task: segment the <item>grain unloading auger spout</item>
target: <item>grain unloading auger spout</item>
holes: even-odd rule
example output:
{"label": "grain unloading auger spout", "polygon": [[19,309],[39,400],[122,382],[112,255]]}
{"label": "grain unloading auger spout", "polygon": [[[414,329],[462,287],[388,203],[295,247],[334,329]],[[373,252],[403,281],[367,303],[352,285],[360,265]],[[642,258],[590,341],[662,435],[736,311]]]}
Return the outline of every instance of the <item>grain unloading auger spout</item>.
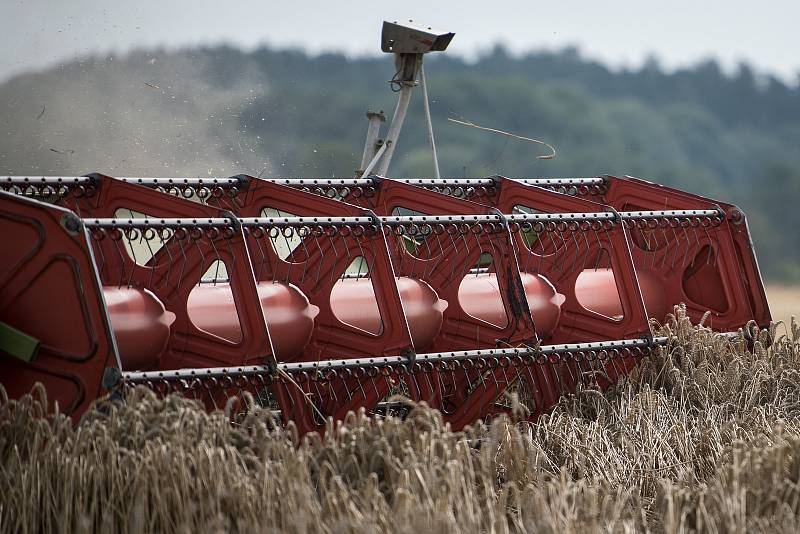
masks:
{"label": "grain unloading auger spout", "polygon": [[181,392],[216,408],[245,391],[305,432],[323,429],[326,418],[342,419],[351,410],[382,411],[386,399],[399,393],[432,405],[456,428],[506,410],[502,396],[511,387],[523,393],[535,418],[580,385],[605,388],[668,339],[653,336],[649,318],[661,320],[680,302],[695,320],[710,312],[709,326],[725,333],[770,324],[769,311],[743,213],[736,207],[628,177],[541,179],[439,179],[430,120],[429,139],[434,152],[435,178],[403,179],[384,178],[414,86],[421,77],[421,53],[444,48],[453,35],[389,24],[383,47],[398,55],[399,104],[385,141],[378,139],[381,121],[372,113],[361,171],[352,179],[261,179],[243,175],[227,178],[118,178],[97,174],[73,177],[0,177],[0,233],[4,238],[0,275],[0,380],[11,396],[20,396],[42,381],[61,410],[78,418],[99,395],[141,383],[162,393]]}

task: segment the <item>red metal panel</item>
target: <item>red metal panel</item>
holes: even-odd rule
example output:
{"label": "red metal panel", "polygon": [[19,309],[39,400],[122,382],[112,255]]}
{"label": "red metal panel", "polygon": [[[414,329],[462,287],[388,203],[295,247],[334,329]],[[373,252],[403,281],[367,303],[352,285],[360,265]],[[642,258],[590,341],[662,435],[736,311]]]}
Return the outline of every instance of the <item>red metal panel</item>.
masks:
{"label": "red metal panel", "polygon": [[[268,235],[260,235],[250,232],[248,236],[256,276],[259,281],[286,281],[297,286],[320,311],[315,321],[315,335],[299,360],[312,361],[325,357],[344,355],[352,357],[395,355],[414,347],[395,280],[396,275],[388,251],[385,237],[379,232],[372,234],[355,230],[342,235],[317,237],[310,235],[297,239],[289,256],[282,260],[270,242]],[[293,188],[248,177],[249,185],[235,213],[242,217],[261,217],[265,207],[296,216],[321,217],[372,217],[371,212],[347,203],[322,197]],[[363,257],[373,283],[375,300],[382,322],[381,333],[375,334],[345,324],[336,318],[331,305],[331,294],[335,286],[341,282],[351,261]]]}
{"label": "red metal panel", "polygon": [[[554,247],[548,238],[540,239],[533,245],[525,244],[522,231],[516,234],[522,269],[545,276],[566,297],[557,329],[546,342],[557,344],[650,336],[648,316],[640,289],[623,224],[557,223],[548,231],[546,224],[544,232],[559,236]],[[541,213],[587,213],[608,211],[604,205],[506,179],[498,179],[498,192],[493,205],[505,213],[512,213],[516,206],[527,206]],[[602,299],[613,303],[618,299],[622,309],[622,318],[615,319],[584,307],[578,300],[575,289],[578,278],[585,269],[611,268],[616,284],[606,288]],[[602,251],[606,254],[599,264],[595,261]]]}
{"label": "red metal panel", "polygon": [[[383,233],[354,230],[342,234],[319,236],[309,235],[295,240],[290,254],[283,260],[276,252],[267,233],[248,232],[249,248],[258,282],[285,281],[298,287],[319,310],[311,340],[301,355],[289,361],[313,361],[334,357],[366,358],[384,355],[398,355],[415,348],[406,319],[394,269]],[[238,199],[234,212],[241,217],[262,217],[263,209],[268,208],[295,216],[332,217],[372,217],[372,212],[353,205],[251,177],[241,176],[240,180],[248,185]],[[374,333],[342,322],[335,314],[332,304],[335,289],[339,289],[351,261],[362,256],[369,269],[369,278],[359,283],[370,283],[381,325],[380,331]],[[303,392],[315,396],[322,402],[317,408],[323,418],[329,415],[341,420],[349,411],[363,407],[370,411],[390,392],[386,380],[373,380],[365,385],[365,377],[351,376],[334,382],[327,389]],[[322,421],[313,422],[314,414],[305,394],[298,396],[298,391],[311,385],[301,379],[293,384],[284,377],[280,386],[285,390],[280,394],[289,408],[285,412],[285,419],[292,418],[303,431],[314,428]],[[359,305],[358,295],[348,295],[350,302],[339,302],[345,306]]]}
{"label": "red metal panel", "polygon": [[[459,228],[458,239],[452,239],[446,230],[438,237],[434,231],[412,254],[400,235],[390,235],[390,247],[396,271],[401,275],[420,278],[430,285],[448,304],[442,330],[431,348],[433,352],[536,344],[538,340],[524,285],[520,276],[518,261],[512,237],[506,228],[493,229],[469,225],[463,235]],[[492,412],[497,399],[518,377],[522,369],[514,367],[501,368],[488,371],[479,366],[452,370],[452,380],[444,379],[429,366],[416,365],[417,372],[411,374],[408,384],[412,395],[441,410],[453,427],[458,428]],[[391,180],[382,180],[375,188],[374,195],[364,195],[350,200],[370,208],[379,215],[393,215],[398,208],[430,215],[482,215],[495,213],[490,207]],[[496,277],[497,291],[507,318],[507,325],[493,324],[467,313],[459,300],[459,289],[462,281],[478,263],[483,253],[491,254],[493,263],[488,271]]]}
{"label": "red metal panel", "polygon": [[106,367],[118,368],[118,362],[99,279],[95,271],[91,248],[78,218],[64,209],[20,196],[0,192],[0,233],[3,237],[2,260],[0,267],[0,321],[38,339],[41,344],[35,359],[29,364],[0,351],[0,378],[8,394],[14,399],[29,393],[35,381],[45,384],[49,400],[58,403],[59,410],[77,419],[103,391],[101,380]]}
{"label": "red metal panel", "polygon": [[[190,223],[186,229],[174,233],[144,266],[136,263],[125,250],[122,231],[92,231],[99,273],[104,285],[127,286],[149,289],[176,318],[172,326],[168,348],[159,365],[163,369],[236,365],[268,362],[272,360],[271,344],[254,279],[244,235],[240,228],[224,232],[192,229]],[[120,208],[164,218],[202,219],[225,216],[219,209],[105,176],[94,174],[94,186],[89,193],[84,189],[74,189],[62,199],[63,204],[89,218],[114,218]],[[191,320],[188,309],[188,297],[215,259],[223,260],[227,267],[242,333],[241,341],[228,340],[199,329]]]}
{"label": "red metal panel", "polygon": [[[615,225],[608,221],[604,223],[559,222],[542,224],[541,230],[531,239],[522,231],[514,232],[520,269],[546,278],[564,298],[556,328],[542,340],[546,343],[574,343],[651,336],[648,317],[624,227],[619,220]],[[511,214],[521,206],[537,213],[593,213],[606,211],[606,206],[575,196],[566,195],[497,176],[493,185],[473,194],[505,214]],[[528,393],[534,397],[539,413],[547,411],[564,391],[573,391],[582,374],[590,370],[595,363],[577,364],[574,360],[526,368],[522,376]],[[592,288],[591,297],[608,308],[619,307],[619,317],[602,314],[603,308],[586,307],[579,299],[576,287],[580,278],[585,275],[594,276],[612,272]],[[631,359],[612,359],[602,372],[612,380],[628,372],[636,362]]]}
{"label": "red metal panel", "polygon": [[[493,233],[475,226],[476,234],[470,229],[469,241],[461,247],[445,239],[419,247],[414,255],[410,252],[400,236],[391,236],[390,248],[398,274],[422,279],[432,286],[440,297],[448,302],[443,330],[430,350],[435,351],[463,350],[468,348],[487,347],[525,342],[533,344],[537,339],[530,312],[519,273],[516,254],[509,234],[505,229]],[[378,187],[375,195],[351,200],[372,209],[377,214],[383,216],[393,215],[396,209],[403,208],[430,215],[478,215],[495,213],[490,207],[472,202],[432,192],[422,188],[384,179]],[[491,270],[496,274],[499,291],[508,320],[508,325],[495,325],[471,316],[459,305],[458,290],[461,282],[479,262],[482,253],[490,253],[494,262]]]}
{"label": "red metal panel", "polygon": [[[676,228],[629,228],[633,243],[632,250],[637,268],[650,271],[662,280],[670,303],[686,302],[690,317],[698,321],[707,310],[712,314],[705,324],[717,330],[728,331],[743,327],[751,320],[755,320],[761,328],[769,325],[771,318],[764,289],[743,211],[735,206],[630,177],[607,177],[607,190],[604,195],[604,201],[620,210],[721,209],[723,218],[719,225],[680,226]],[[714,252],[710,257],[701,257],[704,246]],[[677,252],[682,258],[673,262],[670,255]]]}

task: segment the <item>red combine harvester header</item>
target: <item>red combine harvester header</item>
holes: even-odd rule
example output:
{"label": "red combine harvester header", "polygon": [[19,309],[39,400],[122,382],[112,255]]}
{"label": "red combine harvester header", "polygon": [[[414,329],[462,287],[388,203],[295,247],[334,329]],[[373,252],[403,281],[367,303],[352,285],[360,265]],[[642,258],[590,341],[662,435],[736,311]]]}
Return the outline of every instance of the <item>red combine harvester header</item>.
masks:
{"label": "red combine harvester header", "polygon": [[[305,432],[323,429],[327,417],[338,419],[363,406],[369,413],[386,409],[386,399],[398,392],[439,409],[455,429],[506,410],[502,395],[511,387],[523,394],[538,417],[580,384],[606,388],[667,339],[653,336],[649,318],[661,320],[680,302],[695,321],[710,311],[707,324],[720,332],[736,332],[752,321],[765,328],[771,318],[743,211],[733,206],[629,177],[542,179],[440,179],[422,69],[423,53],[446,48],[453,36],[415,25],[384,24],[383,49],[396,55],[399,103],[385,139],[379,139],[382,114],[371,113],[361,168],[354,179],[262,179],[243,175],[230,178],[125,178],[94,174],[78,177],[0,177],[0,235],[4,236],[0,266],[0,381],[11,396],[21,396],[41,381],[61,411],[78,418],[97,397],[137,384],[196,397],[212,408],[245,391]],[[386,177],[414,86],[422,86],[436,178],[394,180]]]}

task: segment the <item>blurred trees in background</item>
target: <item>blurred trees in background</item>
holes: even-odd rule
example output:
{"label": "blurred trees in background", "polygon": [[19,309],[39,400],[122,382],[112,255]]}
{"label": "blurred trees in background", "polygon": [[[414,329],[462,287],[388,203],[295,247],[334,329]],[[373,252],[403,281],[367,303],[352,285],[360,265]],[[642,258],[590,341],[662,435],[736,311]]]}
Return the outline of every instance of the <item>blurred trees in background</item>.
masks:
{"label": "blurred trees in background", "polygon": [[[440,162],[443,176],[481,176],[493,174],[534,177],[617,175],[628,174],[737,203],[748,213],[762,269],[772,279],[800,282],[800,88],[757,73],[745,63],[727,75],[713,59],[675,72],[664,73],[655,57],[636,70],[614,70],[582,58],[576,49],[512,56],[499,45],[472,63],[450,56],[430,57],[426,64]],[[392,57],[349,59],[337,54],[310,56],[298,51],[261,49],[247,53],[224,46],[171,52],[140,51],[121,58],[90,58],[44,72],[17,77],[0,86],[0,169],[3,174],[68,174],[96,171],[119,175],[192,176],[247,174],[266,176],[351,176],[360,161],[367,109],[384,110],[390,119],[396,102],[386,82],[393,73]],[[429,176],[432,168],[419,97],[416,93],[390,172],[392,176]],[[448,117],[470,120],[478,124],[544,140],[558,148],[555,160],[536,160],[540,147],[447,122]]]}

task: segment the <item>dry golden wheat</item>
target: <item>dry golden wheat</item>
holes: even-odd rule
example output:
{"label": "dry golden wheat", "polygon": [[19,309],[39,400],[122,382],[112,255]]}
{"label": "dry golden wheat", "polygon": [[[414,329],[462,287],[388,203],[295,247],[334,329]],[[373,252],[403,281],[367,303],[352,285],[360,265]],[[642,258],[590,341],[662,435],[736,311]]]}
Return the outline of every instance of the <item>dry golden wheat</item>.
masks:
{"label": "dry golden wheat", "polygon": [[454,434],[434,411],[416,406],[405,420],[370,418],[361,413],[330,426],[324,437],[313,435],[299,441],[293,428],[277,429],[268,413],[253,407],[236,426],[223,412],[208,414],[192,401],[176,396],[161,399],[143,388],[131,391],[123,404],[103,404],[74,426],[62,415],[44,416],[45,393],[41,387],[17,402],[0,393],[0,532],[409,532],[584,532],[601,531],[710,532],[797,531],[800,524],[800,329],[794,322],[764,331],[747,328],[754,341],[750,352],[743,336],[732,340],[690,323],[680,307],[659,331],[671,338],[669,345],[642,364],[634,374],[607,392],[583,391],[562,401],[553,412],[535,424],[515,423],[504,417]]}

